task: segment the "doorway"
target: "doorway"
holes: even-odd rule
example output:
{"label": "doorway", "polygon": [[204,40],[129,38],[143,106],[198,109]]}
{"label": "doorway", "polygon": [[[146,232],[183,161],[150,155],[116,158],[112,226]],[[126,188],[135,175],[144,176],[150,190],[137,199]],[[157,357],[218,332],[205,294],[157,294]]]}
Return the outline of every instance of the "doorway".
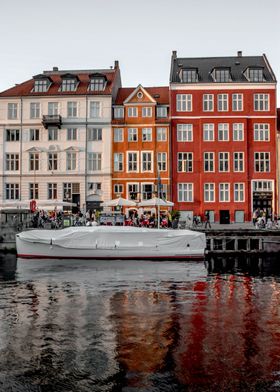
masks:
{"label": "doorway", "polygon": [[230,211],[228,210],[220,210],[220,224],[229,224],[230,222]]}

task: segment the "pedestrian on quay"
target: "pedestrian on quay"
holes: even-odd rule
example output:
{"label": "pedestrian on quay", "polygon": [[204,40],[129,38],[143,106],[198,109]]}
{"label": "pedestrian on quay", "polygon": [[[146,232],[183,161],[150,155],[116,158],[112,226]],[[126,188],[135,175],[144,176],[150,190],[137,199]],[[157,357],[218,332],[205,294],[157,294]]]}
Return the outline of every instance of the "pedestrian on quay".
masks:
{"label": "pedestrian on quay", "polygon": [[210,229],[211,229],[210,217],[209,212],[210,211],[206,211],[205,214],[205,230],[207,227],[208,224]]}

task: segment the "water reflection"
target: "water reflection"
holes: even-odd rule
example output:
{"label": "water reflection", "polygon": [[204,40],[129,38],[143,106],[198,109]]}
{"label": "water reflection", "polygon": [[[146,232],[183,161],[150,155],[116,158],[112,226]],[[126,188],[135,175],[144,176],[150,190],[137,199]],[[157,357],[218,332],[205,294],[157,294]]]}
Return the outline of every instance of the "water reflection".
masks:
{"label": "water reflection", "polygon": [[[268,260],[250,259],[208,259],[205,263],[103,262],[68,261],[19,261],[12,279],[0,278],[0,391],[56,391],[142,391],[275,391],[280,389],[280,282],[276,259],[268,266]],[[6,274],[12,264],[1,265],[2,276]]]}

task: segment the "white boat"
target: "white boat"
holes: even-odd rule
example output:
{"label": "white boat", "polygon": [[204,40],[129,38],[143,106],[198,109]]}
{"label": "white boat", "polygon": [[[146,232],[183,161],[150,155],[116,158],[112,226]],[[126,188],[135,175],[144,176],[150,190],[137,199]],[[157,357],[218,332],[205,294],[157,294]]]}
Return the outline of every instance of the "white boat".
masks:
{"label": "white boat", "polygon": [[155,229],[118,226],[96,226],[94,227],[72,227],[59,230],[36,230],[25,231],[16,235],[16,244],[18,257],[25,258],[54,258],[65,259],[69,258],[90,259],[190,259],[203,259],[206,246],[206,241],[205,234],[189,230]]}

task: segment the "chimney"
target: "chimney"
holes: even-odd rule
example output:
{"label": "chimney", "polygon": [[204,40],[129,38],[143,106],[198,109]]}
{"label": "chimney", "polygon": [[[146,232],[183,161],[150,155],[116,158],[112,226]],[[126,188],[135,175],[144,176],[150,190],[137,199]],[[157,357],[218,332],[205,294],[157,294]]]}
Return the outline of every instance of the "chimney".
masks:
{"label": "chimney", "polygon": [[115,60],[114,65],[115,70],[116,69],[119,68],[119,61],[117,60]]}
{"label": "chimney", "polygon": [[172,58],[175,59],[177,58],[177,52],[178,51],[174,50],[172,52]]}
{"label": "chimney", "polygon": [[57,66],[56,68],[54,65],[53,70],[53,71],[57,72],[59,70]]}
{"label": "chimney", "polygon": [[237,57],[242,57],[242,51],[238,51],[237,53]]}

